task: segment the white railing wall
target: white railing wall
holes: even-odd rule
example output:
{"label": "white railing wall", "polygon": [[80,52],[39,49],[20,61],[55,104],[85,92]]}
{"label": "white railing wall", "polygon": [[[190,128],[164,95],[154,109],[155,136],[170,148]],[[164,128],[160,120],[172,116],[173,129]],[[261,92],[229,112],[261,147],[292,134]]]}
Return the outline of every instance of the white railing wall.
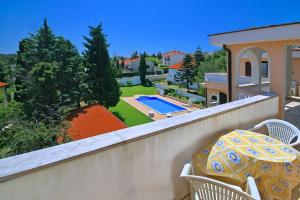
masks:
{"label": "white railing wall", "polygon": [[239,128],[246,128],[263,120],[276,117],[278,113],[279,97],[271,96],[257,96],[229,103],[154,122],[85,139],[0,160],[0,200],[38,200],[42,199],[85,200],[103,199],[108,200],[151,200],[182,199],[188,196],[189,190],[187,182],[178,177],[185,162],[191,159],[194,154],[228,131]]}

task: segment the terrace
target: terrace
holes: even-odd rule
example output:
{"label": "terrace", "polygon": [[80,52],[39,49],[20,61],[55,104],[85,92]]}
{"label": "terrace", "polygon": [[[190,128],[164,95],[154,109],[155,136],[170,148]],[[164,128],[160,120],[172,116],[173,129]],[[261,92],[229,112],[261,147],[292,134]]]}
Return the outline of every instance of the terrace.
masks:
{"label": "terrace", "polygon": [[260,95],[205,109],[199,110],[179,116],[161,120],[85,139],[0,160],[0,189],[1,199],[59,199],[163,199],[189,199],[189,192],[188,183],[178,177],[184,163],[192,158],[195,153],[228,131],[240,128],[247,128],[260,121],[271,118],[276,118],[279,113],[279,97],[274,95]]}

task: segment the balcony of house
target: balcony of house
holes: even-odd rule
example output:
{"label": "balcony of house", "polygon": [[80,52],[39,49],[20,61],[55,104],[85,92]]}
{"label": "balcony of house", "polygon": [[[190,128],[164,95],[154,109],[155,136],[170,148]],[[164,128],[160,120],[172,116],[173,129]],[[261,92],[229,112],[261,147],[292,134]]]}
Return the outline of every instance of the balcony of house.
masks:
{"label": "balcony of house", "polygon": [[279,112],[279,97],[271,95],[260,95],[209,108],[196,111],[183,115],[162,120],[85,139],[0,160],[0,199],[18,200],[45,199],[62,199],[66,200],[87,199],[102,199],[159,200],[171,199],[182,200],[191,198],[188,183],[179,177],[182,168],[185,162],[192,159],[193,155],[224,134],[236,129],[246,129],[263,120],[277,117]]}

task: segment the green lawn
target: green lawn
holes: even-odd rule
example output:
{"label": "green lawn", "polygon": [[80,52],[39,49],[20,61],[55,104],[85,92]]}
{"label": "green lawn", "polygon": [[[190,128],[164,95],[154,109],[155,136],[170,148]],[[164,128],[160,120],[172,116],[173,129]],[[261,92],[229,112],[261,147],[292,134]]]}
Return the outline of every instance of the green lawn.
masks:
{"label": "green lawn", "polygon": [[122,87],[121,86],[122,96],[123,97],[130,97],[135,95],[138,94],[150,95],[157,94],[156,88],[154,87],[145,87],[141,85],[136,85],[138,86]]}
{"label": "green lawn", "polygon": [[[129,127],[147,123],[153,121],[153,120],[124,101],[120,100],[117,106],[113,107],[109,109],[112,113],[120,119]],[[155,87],[146,87],[139,85],[135,86],[125,87],[121,87],[122,95],[121,97],[131,97],[137,94],[150,95],[156,94],[157,93]]]}
{"label": "green lawn", "polygon": [[124,101],[122,100],[121,99],[117,105],[117,106],[110,108],[109,110],[120,119],[129,127],[135,126],[137,125],[144,124],[150,122],[152,122],[152,119],[148,117],[141,112],[136,109]]}

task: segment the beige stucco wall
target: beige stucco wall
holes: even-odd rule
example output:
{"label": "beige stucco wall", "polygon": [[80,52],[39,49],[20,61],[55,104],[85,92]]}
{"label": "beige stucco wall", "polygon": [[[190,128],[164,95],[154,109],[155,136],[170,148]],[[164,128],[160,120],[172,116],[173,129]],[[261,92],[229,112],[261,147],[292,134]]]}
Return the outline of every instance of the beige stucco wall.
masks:
{"label": "beige stucco wall", "polygon": [[[184,115],[143,125],[97,137],[118,137],[125,138],[130,136],[121,134],[127,132],[131,137],[137,139],[126,140],[109,147],[104,147],[95,152],[60,162],[49,167],[31,171],[7,181],[0,183],[0,199],[19,200],[51,200],[55,199],[74,200],[88,200],[97,199],[118,200],[122,199],[139,200],[153,200],[180,199],[188,193],[187,183],[179,178],[180,171],[184,163],[196,152],[200,150],[219,136],[221,131],[235,129],[241,127],[248,127],[255,122],[274,117],[278,114],[278,97],[267,98],[263,97],[252,97],[248,99],[194,112]],[[168,128],[159,133],[151,134],[151,130],[161,127],[165,127],[170,123],[174,123],[186,119],[186,123]],[[139,129],[148,132],[145,136],[133,137]],[[49,159],[56,154],[50,153],[50,156],[43,159]],[[90,142],[90,138],[82,142]],[[74,146],[70,149],[82,148]],[[9,165],[0,161],[0,164]],[[187,119],[192,119],[189,123]]]}
{"label": "beige stucco wall", "polygon": [[[245,72],[246,74],[245,70],[246,62],[250,62],[250,59],[246,58],[242,58],[244,59],[241,59],[240,64],[240,73],[239,71],[240,76],[245,76],[246,75]],[[267,61],[267,59],[265,58],[263,58],[262,61]]]}
{"label": "beige stucco wall", "polygon": [[300,83],[300,58],[294,58],[292,62],[292,78],[293,80],[297,80],[299,85]]}
{"label": "beige stucco wall", "polygon": [[291,45],[300,44],[300,38],[295,40],[278,41],[272,42],[268,42],[250,43],[246,44],[228,45],[228,47],[232,53],[232,80],[233,86],[232,90],[233,100],[237,98],[237,74],[239,73],[237,70],[240,63],[237,62],[238,55],[246,49],[253,47],[257,47],[262,49],[267,52],[271,60],[271,73],[270,71],[271,79],[271,90],[279,95],[280,95],[280,117],[283,118],[284,116],[284,107],[286,91],[286,46]]}

